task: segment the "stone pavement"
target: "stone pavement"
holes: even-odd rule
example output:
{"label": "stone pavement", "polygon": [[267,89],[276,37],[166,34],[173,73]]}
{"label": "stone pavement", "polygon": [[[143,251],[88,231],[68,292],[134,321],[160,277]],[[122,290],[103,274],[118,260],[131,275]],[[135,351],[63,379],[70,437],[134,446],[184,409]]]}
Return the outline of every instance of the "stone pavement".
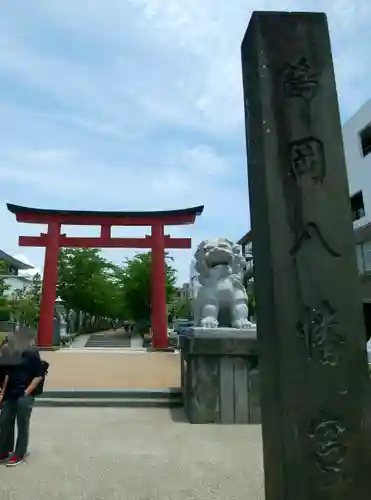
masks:
{"label": "stone pavement", "polygon": [[70,346],[70,348],[75,348],[80,349],[85,347],[88,340],[89,340],[90,336],[90,334],[82,334],[76,337],[75,337]]}
{"label": "stone pavement", "polygon": [[30,455],[26,463],[14,468],[0,467],[1,500],[190,500],[194,499],[211,500],[263,500],[263,483],[261,433],[260,426],[242,426],[192,425],[180,421],[181,413],[171,413],[167,410],[151,409],[77,409],[35,408],[33,416],[30,449]]}
{"label": "stone pavement", "polygon": [[162,352],[100,352],[65,349],[66,350],[41,352],[41,357],[50,363],[50,367],[45,389],[109,389],[132,388],[159,388],[180,387],[180,353]]}

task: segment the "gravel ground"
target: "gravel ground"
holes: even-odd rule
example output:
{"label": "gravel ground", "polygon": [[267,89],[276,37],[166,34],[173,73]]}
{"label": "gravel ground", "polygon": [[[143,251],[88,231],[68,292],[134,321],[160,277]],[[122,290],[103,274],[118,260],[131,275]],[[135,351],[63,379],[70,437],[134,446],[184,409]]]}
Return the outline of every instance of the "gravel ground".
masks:
{"label": "gravel ground", "polygon": [[159,388],[180,387],[180,354],[165,352],[136,352],[126,353],[119,350],[112,352],[94,352],[86,350],[82,352],[76,349],[68,349],[55,352],[41,352],[41,357],[50,363],[45,389],[67,389],[71,388],[82,389],[86,388],[93,389],[152,388]]}
{"label": "gravel ground", "polygon": [[30,450],[27,462],[14,468],[0,467],[1,500],[114,500],[118,499],[137,500],[190,500],[194,499],[211,500],[264,500],[261,440],[261,430],[259,426],[242,426],[192,425],[184,422],[181,411],[172,412],[162,409],[36,408],[33,415]]}

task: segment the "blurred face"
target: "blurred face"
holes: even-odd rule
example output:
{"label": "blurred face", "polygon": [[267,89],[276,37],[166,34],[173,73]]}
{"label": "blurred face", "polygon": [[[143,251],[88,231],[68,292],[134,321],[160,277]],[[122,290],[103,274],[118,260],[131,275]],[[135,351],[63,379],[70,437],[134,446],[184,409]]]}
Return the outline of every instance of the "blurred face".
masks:
{"label": "blurred face", "polygon": [[4,352],[5,353],[9,351],[9,346],[7,342],[5,341],[1,344],[0,349],[0,356],[2,356]]}
{"label": "blurred face", "polygon": [[28,349],[32,346],[32,339],[25,336],[13,334],[9,338],[4,341],[0,347],[0,357],[4,358],[7,357],[21,354],[23,352]]}
{"label": "blurred face", "polygon": [[5,363],[5,360],[8,360],[11,356],[11,349],[8,343],[9,342],[3,342],[3,343],[0,347],[0,364]]}
{"label": "blurred face", "polygon": [[23,339],[18,339],[16,335],[11,335],[8,341],[3,343],[0,347],[0,365],[9,365],[18,364],[21,362],[23,353],[30,348],[30,342]]}
{"label": "blurred face", "polygon": [[12,349],[19,352],[26,350],[32,346],[33,338],[33,337],[24,334],[19,332],[17,332],[9,338],[9,345],[10,343]]}

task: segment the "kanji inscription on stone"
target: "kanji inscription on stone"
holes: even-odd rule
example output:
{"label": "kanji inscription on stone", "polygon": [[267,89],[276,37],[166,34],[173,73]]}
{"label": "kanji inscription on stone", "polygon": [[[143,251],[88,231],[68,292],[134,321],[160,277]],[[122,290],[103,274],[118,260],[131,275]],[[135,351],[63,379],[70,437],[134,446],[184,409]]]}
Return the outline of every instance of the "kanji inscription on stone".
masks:
{"label": "kanji inscription on stone", "polygon": [[308,104],[316,94],[319,83],[319,74],[312,69],[306,57],[302,57],[297,63],[291,64],[287,64],[284,69],[282,75],[284,92],[287,97],[298,97],[304,99]]}
{"label": "kanji inscription on stone", "polygon": [[304,244],[315,238],[320,242],[322,247],[327,253],[333,257],[340,257],[340,254],[333,248],[330,245],[326,240],[317,224],[313,222],[306,222],[301,221],[295,229],[295,239],[294,244],[290,250],[290,255],[295,256],[300,251]]}
{"label": "kanji inscription on stone", "polygon": [[313,360],[317,358],[322,364],[334,366],[339,362],[339,350],[344,342],[344,337],[340,334],[338,322],[336,318],[336,312],[331,306],[328,301],[324,300],[318,308],[305,307],[302,320],[297,325],[298,335],[305,340],[308,359]]}
{"label": "kanji inscription on stone", "polygon": [[290,150],[291,163],[290,168],[290,174],[298,181],[303,177],[309,177],[316,182],[322,182],[326,174],[325,166],[324,151],[322,142],[316,138],[311,137],[291,142],[289,146]]}

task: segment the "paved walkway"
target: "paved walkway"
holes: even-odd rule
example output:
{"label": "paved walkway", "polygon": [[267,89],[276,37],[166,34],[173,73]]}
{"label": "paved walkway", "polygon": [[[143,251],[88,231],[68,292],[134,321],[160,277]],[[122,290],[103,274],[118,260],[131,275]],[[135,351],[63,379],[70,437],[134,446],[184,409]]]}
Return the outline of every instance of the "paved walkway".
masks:
{"label": "paved walkway", "polygon": [[131,344],[131,339],[127,335],[123,335],[115,334],[117,335],[109,334],[104,332],[100,332],[91,335],[86,343],[85,347],[94,347],[123,348],[130,348]]}
{"label": "paved walkway", "polygon": [[133,348],[137,349],[143,347],[143,341],[141,337],[135,338],[130,338],[124,328],[122,328],[115,330],[110,330],[88,334],[83,334],[76,337],[71,343],[70,348],[74,349],[91,348],[98,348],[96,347],[120,349],[121,348],[126,349]]}
{"label": "paved walkway", "polygon": [[66,389],[70,388],[81,389],[92,389],[97,388],[104,389],[135,388],[159,388],[180,387],[180,355],[176,353],[139,351],[129,352],[105,352],[83,351],[76,349],[67,349],[53,352],[41,352],[42,358],[49,362],[50,366],[45,389]]}
{"label": "paved walkway", "polygon": [[57,409],[35,408],[33,417],[29,458],[27,463],[15,468],[0,467],[1,500],[194,500],[264,500],[260,426],[243,426],[191,425],[177,420],[181,414],[171,414],[166,410],[150,409]]}
{"label": "paved walkway", "polygon": [[90,334],[84,334],[77,336],[72,342],[70,348],[76,348],[78,349],[83,348],[87,345],[86,344],[90,337]]}

